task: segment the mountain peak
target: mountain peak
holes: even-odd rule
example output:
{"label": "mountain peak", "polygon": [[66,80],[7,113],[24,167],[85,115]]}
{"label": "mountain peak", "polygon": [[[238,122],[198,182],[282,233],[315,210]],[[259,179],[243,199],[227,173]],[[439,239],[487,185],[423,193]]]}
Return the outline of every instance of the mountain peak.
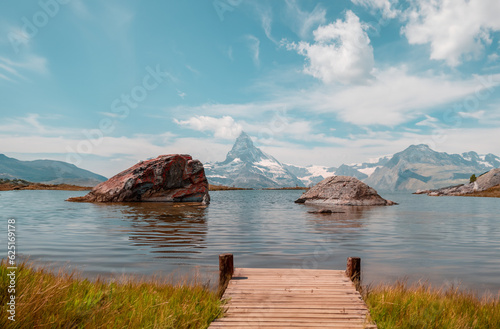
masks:
{"label": "mountain peak", "polygon": [[254,147],[253,143],[249,135],[242,131],[241,133],[236,140],[234,146],[233,144],[233,149],[238,146],[239,147],[251,148]]}
{"label": "mountain peak", "polygon": [[228,153],[224,162],[218,162],[212,165],[206,167],[207,178],[211,184],[233,185],[240,187],[258,188],[275,187],[303,186],[302,182],[293,174],[286,169],[286,167],[273,157],[265,153],[255,146],[249,136],[243,131],[235,142],[232,148]]}
{"label": "mountain peak", "polygon": [[259,148],[255,147],[250,137],[246,133],[242,131],[240,135],[236,140],[232,148],[228,153],[224,162],[224,163],[228,163],[235,160],[235,159],[239,159],[244,162],[257,162],[266,157],[262,151]]}
{"label": "mountain peak", "polygon": [[405,151],[415,150],[416,151],[434,151],[426,144],[416,144],[418,145],[413,144],[415,145],[410,145]]}

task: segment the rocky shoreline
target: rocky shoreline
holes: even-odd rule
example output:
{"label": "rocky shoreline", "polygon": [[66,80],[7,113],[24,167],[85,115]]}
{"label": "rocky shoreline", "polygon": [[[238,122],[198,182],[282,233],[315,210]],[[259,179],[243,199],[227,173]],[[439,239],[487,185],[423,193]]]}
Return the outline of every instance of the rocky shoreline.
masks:
{"label": "rocky shoreline", "polygon": [[500,187],[500,168],[496,168],[498,169],[493,169],[486,173],[478,177],[475,181],[468,184],[464,184],[453,186],[446,187],[438,189],[424,190],[419,190],[413,194],[426,194],[430,196],[485,196],[489,193],[481,193],[493,189]]}

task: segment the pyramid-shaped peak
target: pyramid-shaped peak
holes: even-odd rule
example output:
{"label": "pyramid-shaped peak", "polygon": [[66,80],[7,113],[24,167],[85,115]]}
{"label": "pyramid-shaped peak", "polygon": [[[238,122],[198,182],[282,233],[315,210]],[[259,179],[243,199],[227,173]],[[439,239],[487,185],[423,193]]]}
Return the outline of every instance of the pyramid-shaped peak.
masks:
{"label": "pyramid-shaped peak", "polygon": [[249,147],[253,147],[253,143],[249,135],[242,131],[241,133],[236,140],[235,145],[234,143],[233,149],[238,145],[244,146],[248,148]]}
{"label": "pyramid-shaped peak", "polygon": [[225,163],[233,161],[234,159],[238,159],[245,162],[257,162],[266,157],[262,151],[256,147],[254,145],[249,135],[242,131],[238,138],[236,140],[232,148],[227,155],[226,160],[223,162]]}

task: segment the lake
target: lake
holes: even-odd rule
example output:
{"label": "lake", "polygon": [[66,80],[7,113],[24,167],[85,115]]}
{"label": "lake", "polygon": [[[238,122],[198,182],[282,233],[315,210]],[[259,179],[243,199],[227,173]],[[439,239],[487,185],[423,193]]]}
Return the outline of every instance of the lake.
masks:
{"label": "lake", "polygon": [[211,191],[212,203],[207,207],[185,204],[139,203],[107,204],[75,203],[65,202],[68,197],[83,195],[87,192],[65,191],[12,191],[0,192],[2,258],[6,258],[6,243],[7,219],[16,218],[17,252],[35,262],[52,266],[64,265],[77,269],[87,276],[101,275],[115,277],[125,274],[149,275],[153,273],[191,273],[195,270],[215,281],[220,253],[234,253],[236,267],[262,267],[344,269],[347,256],[361,257],[363,283],[391,282],[406,277],[409,281],[424,280],[439,286],[458,286],[495,294],[500,293],[500,199],[459,197],[430,197],[421,195],[382,193],[383,197],[398,202],[398,206],[384,207],[354,207],[338,208],[343,213],[327,214],[313,214],[308,212],[319,208],[292,202],[303,192],[294,190]]}

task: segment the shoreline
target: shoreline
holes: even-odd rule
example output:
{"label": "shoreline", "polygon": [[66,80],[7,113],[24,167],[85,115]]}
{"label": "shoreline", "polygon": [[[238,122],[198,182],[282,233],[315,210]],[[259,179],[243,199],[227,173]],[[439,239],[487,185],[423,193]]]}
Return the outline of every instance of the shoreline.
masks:
{"label": "shoreline", "polygon": [[23,180],[0,180],[0,191],[26,190],[56,190],[79,191],[89,191],[93,188],[91,187],[80,186],[68,184],[54,184],[36,183]]}
{"label": "shoreline", "polygon": [[[411,193],[417,195],[425,194],[432,197],[450,196],[467,197],[477,197],[496,198],[500,198],[500,185],[497,185],[482,191],[476,191],[469,193],[448,193],[448,194],[439,192],[441,189],[425,190]],[[447,190],[448,188],[442,188]],[[448,187],[453,189],[453,187]]]}
{"label": "shoreline", "polygon": [[[70,323],[77,323],[83,326],[103,326],[110,321],[124,325],[132,323],[137,326],[146,327],[160,323],[166,328],[191,328],[194,322],[200,328],[207,328],[213,320],[222,316],[225,302],[219,299],[216,290],[201,282],[184,277],[174,281],[168,277],[139,278],[125,274],[118,281],[96,280],[85,279],[76,271],[64,267],[58,268],[37,267],[32,263],[21,262],[16,269],[16,274],[18,290],[16,304],[16,325],[23,327],[41,326],[49,323],[64,326]],[[500,295],[481,296],[473,291],[460,289],[456,287],[438,287],[422,282],[409,284],[405,281],[397,280],[391,283],[362,285],[361,294],[370,311],[371,319],[375,321],[379,327],[408,327],[418,321],[419,327],[448,328],[466,324],[466,327],[492,328],[500,323]],[[8,269],[4,258],[0,265],[1,277],[6,277]],[[0,325],[9,326],[6,316],[1,318]],[[36,310],[32,317],[22,317],[31,310]],[[7,288],[0,293],[3,298],[8,297]],[[49,290],[54,292],[48,295],[38,293]],[[128,304],[131,299],[134,303]]]}
{"label": "shoreline", "polygon": [[249,188],[233,187],[221,185],[213,185],[209,184],[209,191],[223,191],[244,190],[293,190],[307,190],[310,188],[308,187],[291,187],[271,188]]}

